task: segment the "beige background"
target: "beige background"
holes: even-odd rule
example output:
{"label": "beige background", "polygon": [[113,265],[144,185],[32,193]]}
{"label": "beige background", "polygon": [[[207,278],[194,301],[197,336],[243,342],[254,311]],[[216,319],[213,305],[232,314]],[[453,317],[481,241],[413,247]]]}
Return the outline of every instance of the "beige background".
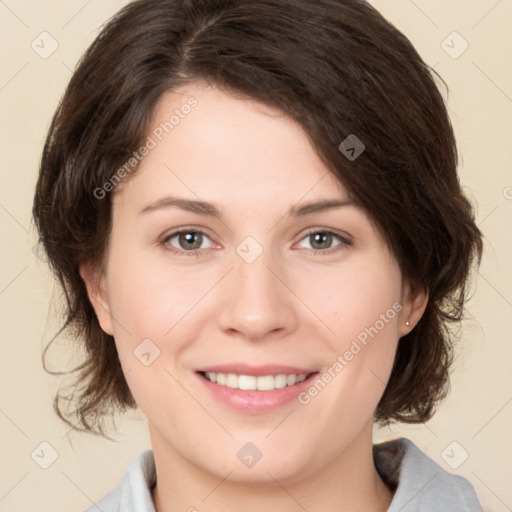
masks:
{"label": "beige background", "polygon": [[[51,301],[55,289],[46,264],[33,253],[36,238],[31,219],[31,204],[41,149],[49,122],[78,58],[96,36],[99,26],[126,2],[121,0],[76,0],[62,1],[8,0],[0,2],[2,62],[0,73],[1,136],[0,209],[0,330],[2,343],[0,403],[0,511],[26,511],[79,512],[113,488],[135,454],[149,446],[145,420],[137,411],[120,420],[118,443],[71,431],[54,415],[51,402],[61,379],[47,375],[41,367],[41,351],[57,327]],[[429,424],[411,427],[401,426],[375,431],[375,442],[406,434],[445,469],[464,475],[473,483],[486,510],[501,512],[512,510],[512,444],[509,438],[512,424],[512,271],[512,247],[510,223],[512,216],[512,67],[512,0],[372,0],[372,4],[409,37],[425,60],[439,72],[450,87],[448,102],[461,153],[460,177],[477,208],[478,222],[486,237],[486,252],[482,266],[474,281],[474,292],[453,377],[451,394]],[[52,356],[55,366],[69,362],[69,351],[62,342]],[[40,33],[47,31],[58,45],[54,53],[43,59],[31,46],[32,40],[39,53],[53,49],[51,37]],[[46,470],[39,466],[51,462],[52,448],[59,456]]]}

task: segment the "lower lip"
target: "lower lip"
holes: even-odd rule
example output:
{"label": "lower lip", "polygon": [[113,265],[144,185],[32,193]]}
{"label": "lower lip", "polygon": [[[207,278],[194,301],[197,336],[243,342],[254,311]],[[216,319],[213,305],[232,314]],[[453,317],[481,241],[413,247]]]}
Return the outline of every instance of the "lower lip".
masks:
{"label": "lower lip", "polygon": [[242,390],[214,383],[210,381],[198,373],[196,374],[207,389],[211,392],[214,397],[222,402],[227,404],[236,409],[248,413],[259,413],[270,412],[283,406],[297,398],[298,394],[305,390],[309,386],[311,382],[318,374],[318,372],[312,374],[301,383],[286,387],[267,391],[247,390]]}

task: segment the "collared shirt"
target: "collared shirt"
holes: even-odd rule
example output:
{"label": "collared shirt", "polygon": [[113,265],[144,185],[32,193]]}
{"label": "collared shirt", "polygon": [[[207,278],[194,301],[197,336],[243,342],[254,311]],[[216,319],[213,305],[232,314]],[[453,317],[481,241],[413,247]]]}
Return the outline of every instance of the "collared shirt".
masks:
{"label": "collared shirt", "polygon": [[[473,487],[466,478],[448,472],[425,454],[411,441],[404,437],[373,445],[373,453],[375,466],[381,477],[389,487],[395,489],[394,497],[387,512],[483,512]],[[96,503],[84,512],[155,512],[151,494],[156,481],[156,469],[152,450],[146,450],[138,455],[131,463],[118,486]]]}

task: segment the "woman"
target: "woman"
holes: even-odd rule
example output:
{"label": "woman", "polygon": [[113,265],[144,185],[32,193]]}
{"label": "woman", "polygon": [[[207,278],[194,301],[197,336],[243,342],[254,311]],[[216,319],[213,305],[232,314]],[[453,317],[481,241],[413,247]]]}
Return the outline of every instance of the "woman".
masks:
{"label": "woman", "polygon": [[[106,511],[235,510],[419,510],[482,510],[468,480],[446,472],[405,438],[372,446],[372,424],[427,422],[446,393],[452,350],[447,324],[461,321],[470,269],[481,257],[482,239],[457,177],[457,149],[446,109],[430,70],[406,38],[369,5],[361,0],[233,1],[139,0],[122,9],[105,27],[78,65],[52,123],[44,150],[34,204],[34,216],[51,265],[67,294],[67,325],[86,348],[87,358],[78,370],[75,413],[85,431],[104,433],[103,420],[108,413],[137,406],[147,415],[152,448],[136,457],[119,486],[89,509]],[[68,420],[57,397],[56,408],[62,418]]]}

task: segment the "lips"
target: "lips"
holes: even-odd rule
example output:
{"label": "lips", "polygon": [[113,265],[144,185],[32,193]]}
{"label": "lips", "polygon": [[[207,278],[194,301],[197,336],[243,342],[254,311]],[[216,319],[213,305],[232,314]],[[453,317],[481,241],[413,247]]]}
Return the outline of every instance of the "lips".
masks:
{"label": "lips", "polygon": [[207,390],[218,400],[240,411],[248,413],[256,413],[269,412],[293,401],[301,390],[310,385],[310,380],[319,372],[311,369],[282,365],[267,365],[253,366],[241,363],[235,364],[210,366],[198,369],[196,373]]}

